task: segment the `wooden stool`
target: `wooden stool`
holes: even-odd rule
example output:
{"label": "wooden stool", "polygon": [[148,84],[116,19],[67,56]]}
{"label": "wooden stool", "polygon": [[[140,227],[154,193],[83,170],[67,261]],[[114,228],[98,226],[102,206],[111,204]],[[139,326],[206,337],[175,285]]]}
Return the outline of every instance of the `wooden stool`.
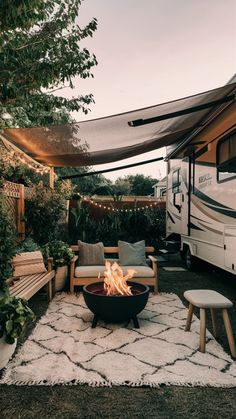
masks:
{"label": "wooden stool", "polygon": [[206,336],[206,314],[205,309],[210,309],[211,313],[213,328],[213,335],[217,338],[217,327],[216,320],[215,309],[222,309],[223,318],[226,332],[231,353],[232,357],[236,359],[236,351],[234,339],[230,322],[227,309],[233,306],[233,303],[228,299],[216,291],[210,290],[204,289],[206,290],[191,290],[184,292],[184,296],[189,303],[189,308],[185,330],[186,331],[190,330],[193,312],[193,308],[196,307],[200,308],[200,340],[199,349],[201,352],[205,352]]}

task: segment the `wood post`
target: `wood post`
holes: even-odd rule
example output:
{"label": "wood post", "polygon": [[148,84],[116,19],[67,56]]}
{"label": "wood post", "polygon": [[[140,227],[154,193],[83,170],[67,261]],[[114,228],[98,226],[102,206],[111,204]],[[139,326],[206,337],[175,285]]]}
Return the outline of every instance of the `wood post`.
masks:
{"label": "wood post", "polygon": [[47,296],[49,303],[52,299],[52,278],[47,284]]}
{"label": "wood post", "polygon": [[51,189],[54,189],[54,167],[50,167],[49,178],[49,185]]}
{"label": "wood post", "polygon": [[25,236],[25,222],[24,218],[25,212],[25,196],[24,185],[19,184],[19,198],[17,204],[17,230],[20,237],[20,240],[24,240]]}

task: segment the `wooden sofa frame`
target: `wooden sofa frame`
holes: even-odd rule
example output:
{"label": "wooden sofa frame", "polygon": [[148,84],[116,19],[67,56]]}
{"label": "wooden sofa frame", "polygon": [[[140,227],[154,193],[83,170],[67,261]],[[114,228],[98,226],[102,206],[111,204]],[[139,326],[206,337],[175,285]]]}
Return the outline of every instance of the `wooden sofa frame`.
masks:
{"label": "wooden sofa frame", "polygon": [[[155,287],[154,288],[154,294],[158,293],[158,274],[157,259],[153,256],[148,253],[154,253],[155,249],[151,246],[145,247],[145,251],[147,255],[151,262],[152,266],[151,266],[154,272],[154,277],[134,277],[134,282],[141,283]],[[103,281],[103,278],[85,277],[75,277],[75,263],[79,256],[75,255],[72,260],[70,266],[70,292],[74,294],[74,286],[82,286],[98,281]],[[109,254],[118,254],[118,247],[104,247],[104,255]],[[80,252],[79,251],[79,245],[73,245],[69,247],[76,253]]]}
{"label": "wooden sofa frame", "polygon": [[49,257],[48,260],[48,269],[46,272],[29,275],[22,276],[18,277],[13,277],[9,278],[6,282],[9,288],[10,295],[19,298],[23,298],[28,300],[39,290],[46,285],[47,287],[47,293],[48,301],[51,301],[55,293],[55,272],[52,267],[53,258]]}

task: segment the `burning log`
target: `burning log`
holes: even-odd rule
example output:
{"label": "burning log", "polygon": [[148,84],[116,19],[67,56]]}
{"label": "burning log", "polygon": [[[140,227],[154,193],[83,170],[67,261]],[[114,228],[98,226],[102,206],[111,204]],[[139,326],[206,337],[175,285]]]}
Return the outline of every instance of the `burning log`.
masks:
{"label": "burning log", "polygon": [[111,265],[110,261],[106,261],[105,266],[106,266],[106,270],[104,273],[104,289],[107,296],[132,295],[131,286],[128,285],[126,281],[131,279],[135,273],[137,273],[138,272],[133,269],[128,269],[127,274],[128,275],[123,276],[123,271],[119,265],[115,262]]}

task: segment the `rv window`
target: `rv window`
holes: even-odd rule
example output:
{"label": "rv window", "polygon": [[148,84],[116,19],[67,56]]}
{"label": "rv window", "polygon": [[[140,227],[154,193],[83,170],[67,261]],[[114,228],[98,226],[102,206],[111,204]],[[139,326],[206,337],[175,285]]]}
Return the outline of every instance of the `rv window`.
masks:
{"label": "rv window", "polygon": [[217,152],[217,177],[218,181],[225,181],[230,179],[236,176],[236,132],[235,132],[229,136],[218,143]]}
{"label": "rv window", "polygon": [[180,169],[176,170],[175,170],[172,175],[172,192],[175,193],[179,193],[181,191],[180,186],[181,186],[180,173]]}

